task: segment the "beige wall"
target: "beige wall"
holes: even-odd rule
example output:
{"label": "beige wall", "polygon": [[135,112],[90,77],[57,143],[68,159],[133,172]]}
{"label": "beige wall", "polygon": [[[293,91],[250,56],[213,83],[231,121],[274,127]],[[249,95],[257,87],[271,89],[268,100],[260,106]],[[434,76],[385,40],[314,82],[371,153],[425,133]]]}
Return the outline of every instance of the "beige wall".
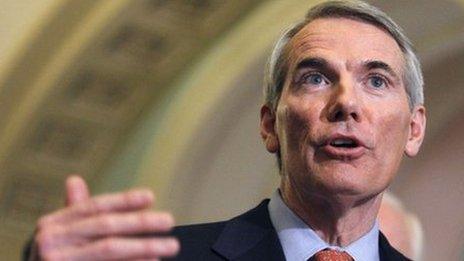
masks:
{"label": "beige wall", "polygon": [[28,40],[35,31],[42,30],[41,26],[50,13],[61,0],[42,0],[38,1],[32,0],[0,0],[0,61],[0,75],[5,72],[6,66],[10,64],[9,61],[16,55],[17,55],[21,48],[25,48],[28,44]]}

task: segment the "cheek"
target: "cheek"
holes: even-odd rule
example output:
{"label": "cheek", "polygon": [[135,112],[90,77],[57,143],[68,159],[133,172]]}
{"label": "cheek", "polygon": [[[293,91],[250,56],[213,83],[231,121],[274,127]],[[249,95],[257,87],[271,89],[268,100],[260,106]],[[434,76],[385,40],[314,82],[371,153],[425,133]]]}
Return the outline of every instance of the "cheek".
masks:
{"label": "cheek", "polygon": [[380,119],[375,125],[378,129],[376,137],[377,157],[383,166],[391,171],[390,168],[397,169],[401,161],[408,136],[409,121],[405,113],[397,113],[384,115],[378,119]]}
{"label": "cheek", "polygon": [[378,138],[388,143],[387,145],[404,148],[408,137],[409,121],[407,117],[406,117],[404,113],[396,113],[396,114],[384,116],[378,125],[380,129],[379,133],[382,135]]}
{"label": "cheek", "polygon": [[316,126],[317,116],[318,115],[315,111],[315,106],[290,106],[285,106],[284,110],[280,113],[283,133],[281,133],[281,136],[285,137],[285,141],[286,141],[284,145],[289,151],[300,152],[310,143],[311,134]]}
{"label": "cheek", "polygon": [[281,149],[282,157],[287,159],[296,153],[291,153],[299,150],[299,142],[302,136],[306,130],[304,118],[299,115],[287,107],[280,113],[279,132],[279,140],[281,145]]}
{"label": "cheek", "polygon": [[300,101],[297,105],[287,100],[286,106],[282,106],[278,113],[278,125],[280,148],[283,163],[286,171],[293,173],[306,173],[308,167],[307,162],[308,157],[311,158],[314,156],[314,150],[311,145],[314,129],[318,126],[317,121],[317,111],[315,110],[315,106],[303,106],[306,104]]}

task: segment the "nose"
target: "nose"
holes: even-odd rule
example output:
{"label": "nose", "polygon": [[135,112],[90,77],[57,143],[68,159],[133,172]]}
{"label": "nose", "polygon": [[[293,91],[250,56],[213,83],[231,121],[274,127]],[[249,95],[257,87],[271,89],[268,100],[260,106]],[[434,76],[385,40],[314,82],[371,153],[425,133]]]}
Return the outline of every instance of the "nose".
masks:
{"label": "nose", "polygon": [[348,121],[353,120],[358,122],[362,120],[361,103],[362,101],[359,99],[356,87],[354,82],[347,80],[343,81],[340,81],[334,88],[332,93],[327,107],[328,109],[327,117],[330,122],[344,121]]}

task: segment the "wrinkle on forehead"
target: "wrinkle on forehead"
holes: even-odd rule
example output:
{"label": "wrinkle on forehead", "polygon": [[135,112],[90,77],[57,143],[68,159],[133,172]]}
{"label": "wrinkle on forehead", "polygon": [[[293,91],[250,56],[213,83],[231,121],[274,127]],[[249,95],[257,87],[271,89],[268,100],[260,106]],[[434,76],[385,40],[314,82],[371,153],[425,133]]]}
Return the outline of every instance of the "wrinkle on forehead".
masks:
{"label": "wrinkle on forehead", "polygon": [[303,59],[313,56],[328,56],[333,55],[335,51],[339,60],[348,70],[351,65],[356,65],[368,60],[381,60],[388,64],[395,70],[398,75],[403,75],[405,61],[401,50],[399,46],[390,34],[384,30],[373,25],[353,19],[343,18],[320,18],[311,22],[298,32],[291,40],[287,48],[288,54],[288,67],[291,71]]}

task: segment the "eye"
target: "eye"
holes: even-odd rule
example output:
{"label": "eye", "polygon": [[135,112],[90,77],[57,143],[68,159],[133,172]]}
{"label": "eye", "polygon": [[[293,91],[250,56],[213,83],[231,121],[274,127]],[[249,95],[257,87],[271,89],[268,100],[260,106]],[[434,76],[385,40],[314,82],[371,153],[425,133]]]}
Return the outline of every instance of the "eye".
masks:
{"label": "eye", "polygon": [[318,73],[310,73],[305,75],[304,75],[302,79],[302,84],[317,85],[321,85],[330,83],[328,81],[322,74]]}
{"label": "eye", "polygon": [[387,82],[383,77],[376,75],[369,77],[368,82],[368,84],[374,88],[378,88],[377,89],[381,88],[385,88],[387,84]]}

